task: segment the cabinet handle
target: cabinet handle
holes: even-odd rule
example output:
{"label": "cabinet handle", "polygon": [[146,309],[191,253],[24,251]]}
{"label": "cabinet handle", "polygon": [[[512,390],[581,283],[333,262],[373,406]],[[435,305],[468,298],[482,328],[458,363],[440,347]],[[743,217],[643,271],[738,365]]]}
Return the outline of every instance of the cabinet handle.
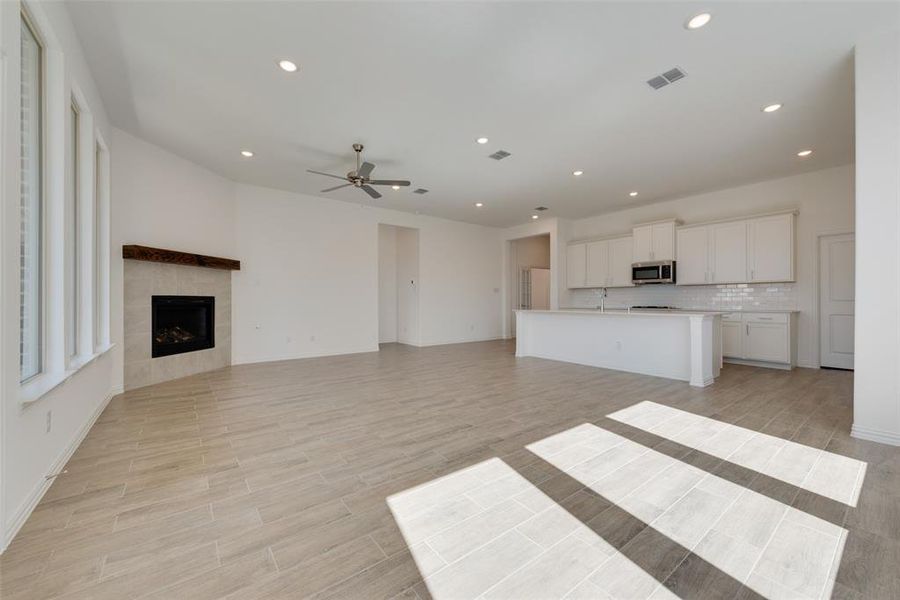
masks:
{"label": "cabinet handle", "polygon": [[755,278],[755,270],[751,269],[750,276],[751,280],[754,280]]}
{"label": "cabinet handle", "polygon": [[749,328],[749,324],[747,324],[745,325],[746,329],[746,335],[748,336],[750,335]]}

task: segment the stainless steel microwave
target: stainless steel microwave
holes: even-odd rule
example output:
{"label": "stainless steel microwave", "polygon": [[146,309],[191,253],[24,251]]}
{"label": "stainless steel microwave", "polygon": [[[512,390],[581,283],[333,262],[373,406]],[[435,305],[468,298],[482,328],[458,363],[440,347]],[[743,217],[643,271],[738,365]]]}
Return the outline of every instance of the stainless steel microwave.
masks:
{"label": "stainless steel microwave", "polygon": [[632,268],[632,281],[634,285],[653,284],[674,284],[676,281],[676,268],[675,261],[659,261],[655,262],[633,263]]}

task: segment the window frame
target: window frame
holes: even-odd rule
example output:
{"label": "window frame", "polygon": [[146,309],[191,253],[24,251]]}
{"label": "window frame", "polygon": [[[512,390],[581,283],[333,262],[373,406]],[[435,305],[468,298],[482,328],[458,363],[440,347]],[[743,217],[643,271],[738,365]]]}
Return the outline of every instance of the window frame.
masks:
{"label": "window frame", "polygon": [[[35,311],[38,323],[36,358],[37,366],[35,371],[27,375],[22,374],[22,358],[20,353],[19,362],[19,385],[25,385],[38,379],[47,371],[47,281],[47,186],[47,100],[48,46],[46,38],[27,7],[23,4],[20,8],[20,26],[25,25],[40,50],[38,80],[38,134],[37,163],[39,170],[37,180],[38,190],[37,261],[37,307]],[[24,291],[20,288],[19,301],[19,350],[21,354],[24,344],[24,334],[21,315],[24,308],[22,304]],[[20,96],[20,144],[21,142],[21,100]],[[22,72],[20,56],[19,72],[21,78]],[[18,227],[21,236],[22,226],[21,220]],[[21,287],[22,279],[20,270],[19,281]],[[20,164],[19,173],[21,178],[22,169]],[[22,151],[20,147],[19,155],[21,160]],[[20,191],[20,206],[22,200]]]}
{"label": "window frame", "polygon": [[[42,47],[42,197],[42,295],[42,369],[31,378],[19,381],[17,398],[20,405],[27,408],[114,347],[110,342],[109,260],[110,250],[109,150],[95,124],[90,103],[82,92],[40,3],[22,0],[20,4],[21,14]],[[67,343],[67,326],[73,319],[68,300],[72,286],[66,272],[71,270],[66,236],[70,234],[72,222],[77,224],[77,272],[71,281],[77,284],[77,308],[73,318],[79,329],[75,355],[70,354],[72,346]],[[69,133],[72,104],[78,111],[76,136]],[[98,146],[102,149],[102,171],[96,174],[98,165],[92,154]],[[79,159],[76,169],[69,167],[75,148]],[[99,198],[99,215],[94,214],[94,198]],[[77,191],[76,202],[72,202],[70,188]],[[77,182],[70,181],[72,169]],[[21,221],[15,221],[15,228],[21,228]],[[14,355],[17,364],[22,357]],[[15,98],[15,89],[9,96]]]}
{"label": "window frame", "polygon": [[83,326],[81,313],[83,285],[82,281],[84,256],[81,247],[84,236],[82,231],[84,227],[81,208],[82,195],[80,187],[82,182],[81,145],[81,129],[82,111],[72,89],[66,120],[65,200],[64,265],[65,341],[65,365],[70,368],[77,363],[82,355],[81,348],[81,337]]}

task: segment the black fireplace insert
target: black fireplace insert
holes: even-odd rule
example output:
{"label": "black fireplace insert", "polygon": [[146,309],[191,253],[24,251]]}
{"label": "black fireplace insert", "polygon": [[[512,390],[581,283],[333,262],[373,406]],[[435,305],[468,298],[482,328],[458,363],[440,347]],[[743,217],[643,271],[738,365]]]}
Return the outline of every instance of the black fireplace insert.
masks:
{"label": "black fireplace insert", "polygon": [[152,358],[212,348],[215,346],[214,333],[215,298],[210,296],[152,296]]}

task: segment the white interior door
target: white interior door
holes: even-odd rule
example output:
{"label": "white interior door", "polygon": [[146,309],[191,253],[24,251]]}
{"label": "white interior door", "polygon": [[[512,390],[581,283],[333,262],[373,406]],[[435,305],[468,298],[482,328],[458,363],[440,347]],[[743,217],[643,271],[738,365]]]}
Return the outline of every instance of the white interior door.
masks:
{"label": "white interior door", "polygon": [[855,248],[854,233],[821,237],[819,242],[820,288],[819,292],[820,350],[820,366],[825,367],[848,369],[854,369],[854,331],[855,295],[854,278]]}

